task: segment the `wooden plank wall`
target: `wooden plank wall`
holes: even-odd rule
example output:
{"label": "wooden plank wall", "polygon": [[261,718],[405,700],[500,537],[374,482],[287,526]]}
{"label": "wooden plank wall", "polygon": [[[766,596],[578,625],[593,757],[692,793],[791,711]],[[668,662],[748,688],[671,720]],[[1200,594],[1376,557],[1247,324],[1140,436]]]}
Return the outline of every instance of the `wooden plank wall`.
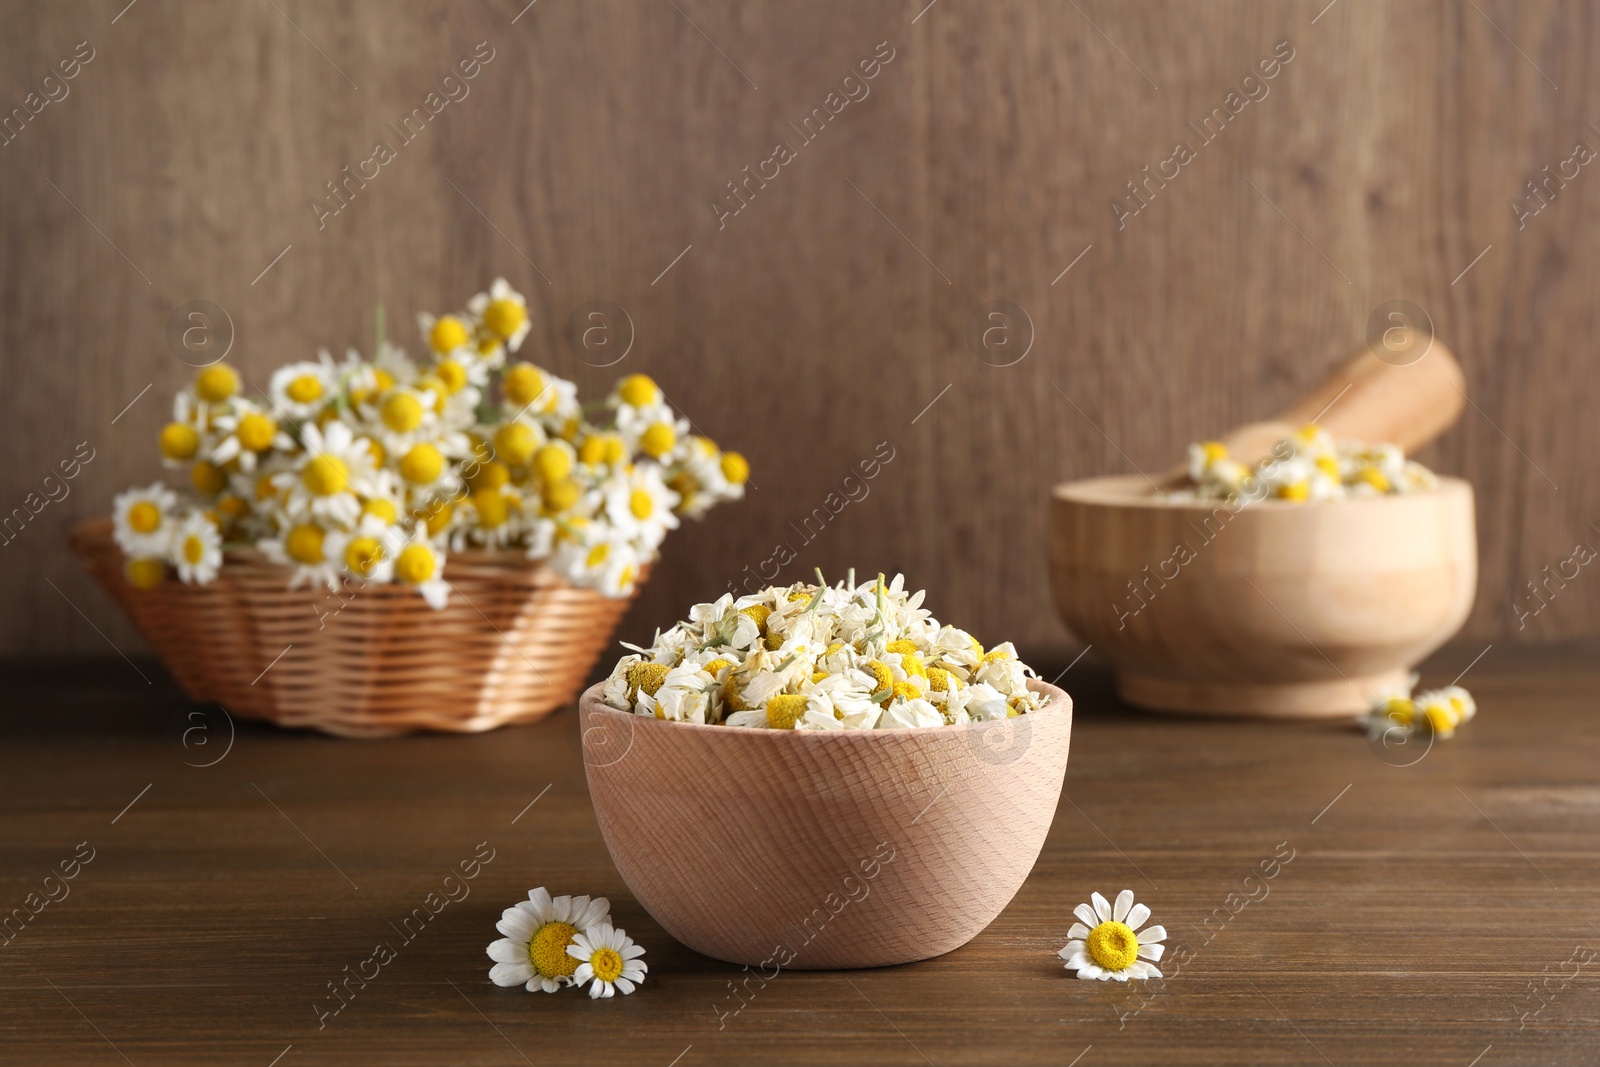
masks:
{"label": "wooden plank wall", "polygon": [[[253,380],[322,346],[369,345],[375,301],[397,322],[455,305],[500,273],[529,295],[535,319],[527,353],[597,392],[619,371],[649,371],[702,430],[751,456],[757,491],[669,541],[663,566],[623,630],[637,638],[791,546],[787,577],[902,568],[940,615],[1034,648],[1070,646],[1047,596],[1045,498],[1058,479],[1171,465],[1187,442],[1281,406],[1360,342],[1373,309],[1394,297],[1420,304],[1466,365],[1474,408],[1424,459],[1476,482],[1484,570],[1470,635],[1489,642],[1600,634],[1600,578],[1584,573],[1520,628],[1513,598],[1582,540],[1600,546],[1595,363],[1595,167],[1517,213],[1528,180],[1566,168],[1578,142],[1600,149],[1597,15],[1581,2],[1081,3],[651,0],[312,3],[302,0],[4,3],[0,111],[63,88],[0,149],[0,511],[10,511],[83,442],[94,455],[60,499],[0,550],[0,653],[103,652],[138,640],[82,575],[62,540],[70,521],[106,511],[114,492],[156,471],[154,441],[168,398],[188,372],[164,339],[171,309],[192,298],[221,304],[236,327],[233,356]],[[308,205],[483,42],[494,58],[338,215],[320,219]],[[624,364],[589,367],[565,341],[568,316],[593,299],[625,307],[637,334]],[[981,362],[965,336],[977,308],[998,299],[1024,308],[1035,333],[1025,359],[1005,368]],[[801,522],[879,449],[894,456],[811,541]],[[1182,142],[1195,156],[1133,214],[1127,186]],[[726,184],[771,157],[780,141],[795,155],[733,215]],[[857,95],[809,141],[795,130],[833,92]],[[1233,92],[1247,101],[1209,143],[1192,128]],[[70,82],[43,84],[49,70],[90,50]],[[1277,51],[1276,77],[1245,83]],[[874,79],[842,82],[877,55]]]}

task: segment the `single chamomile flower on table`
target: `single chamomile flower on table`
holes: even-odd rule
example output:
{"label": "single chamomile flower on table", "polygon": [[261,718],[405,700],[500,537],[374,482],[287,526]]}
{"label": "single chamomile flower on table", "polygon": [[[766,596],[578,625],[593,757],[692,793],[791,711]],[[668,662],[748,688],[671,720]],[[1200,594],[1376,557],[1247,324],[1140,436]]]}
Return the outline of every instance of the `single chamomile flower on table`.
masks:
{"label": "single chamomile flower on table", "polygon": [[221,539],[216,525],[203,513],[191,512],[177,526],[171,543],[169,560],[176,567],[180,579],[188,583],[206,583],[214,579],[222,563]]}
{"label": "single chamomile flower on table", "polygon": [[505,910],[496,927],[505,937],[490,944],[486,952],[495,963],[488,974],[492,982],[503,987],[522,985],[529,991],[555,992],[563,986],[572,984],[582,962],[567,951],[584,930],[609,929],[609,901],[604,897],[566,896],[552,897],[544,886],[530,891],[529,898]]}
{"label": "single chamomile flower on table", "polygon": [[575,937],[565,952],[579,964],[572,979],[580,987],[588,983],[590,998],[610,998],[619,990],[625,995],[631,993],[637,985],[644,981],[648,967],[640,958],[646,951],[633,942],[625,933],[606,922]]}
{"label": "single chamomile flower on table", "polygon": [[1118,894],[1114,906],[1097,892],[1092,894],[1090,903],[1081,904],[1073,911],[1079,920],[1069,930],[1069,942],[1058,953],[1068,969],[1075,970],[1080,979],[1117,980],[1160,978],[1162,973],[1154,964],[1164,954],[1166,933],[1163,926],[1157,925],[1141,928],[1150,915],[1149,907],[1135,902],[1132,890],[1125,889]]}

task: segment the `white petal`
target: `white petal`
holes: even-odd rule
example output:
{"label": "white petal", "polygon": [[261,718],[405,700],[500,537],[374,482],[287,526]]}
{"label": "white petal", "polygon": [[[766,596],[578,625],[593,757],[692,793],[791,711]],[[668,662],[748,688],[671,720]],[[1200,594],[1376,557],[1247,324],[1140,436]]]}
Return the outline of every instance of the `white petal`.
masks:
{"label": "white petal", "polygon": [[645,980],[647,968],[641,964],[633,966],[625,966],[621,976],[635,983],[641,983]]}
{"label": "white petal", "polygon": [[1138,949],[1138,955],[1143,958],[1154,961],[1159,961],[1164,953],[1165,949],[1164,945],[1158,943],[1148,944],[1141,943]]}
{"label": "white petal", "polygon": [[509,987],[524,984],[534,973],[533,968],[528,964],[518,964],[496,963],[489,973],[490,980],[498,986]]}
{"label": "white petal", "polygon": [[529,942],[540,925],[526,912],[518,908],[514,907],[506,910],[496,925],[497,930],[511,939]]}
{"label": "white petal", "polygon": [[1163,977],[1161,971],[1151,964],[1137,961],[1129,969],[1129,973],[1134,977],[1147,980]]}
{"label": "white petal", "polygon": [[1079,904],[1074,910],[1074,915],[1084,923],[1091,929],[1099,924],[1100,920],[1101,921],[1089,904]]}
{"label": "white petal", "polygon": [[1108,971],[1106,976],[1111,979],[1120,982],[1127,982],[1130,976],[1127,971]]}
{"label": "white petal", "polygon": [[1091,895],[1091,901],[1095,914],[1100,922],[1110,921],[1112,917],[1111,906],[1104,896],[1094,891]]}
{"label": "white petal", "polygon": [[1140,932],[1138,939],[1141,944],[1163,942],[1168,935],[1163,925],[1153,925]]}
{"label": "white petal", "polygon": [[528,942],[515,940],[508,938],[504,938],[491,943],[487,948],[487,956],[496,962],[509,964],[518,963],[528,963]]}
{"label": "white petal", "polygon": [[1078,968],[1077,978],[1082,979],[1104,980],[1110,977],[1108,973],[1093,963],[1089,963]]}
{"label": "white petal", "polygon": [[1058,956],[1065,959],[1077,952],[1081,952],[1085,947],[1085,942],[1081,940],[1071,940],[1063,948],[1058,951]]}
{"label": "white petal", "polygon": [[1091,929],[1082,923],[1074,923],[1069,930],[1069,939],[1086,939]]}
{"label": "white petal", "polygon": [[542,913],[549,909],[552,899],[546,888],[540,887],[529,891],[529,900],[536,909]]}
{"label": "white petal", "polygon": [[594,977],[594,973],[590,963],[584,962],[578,967],[572,977],[574,983],[581,986],[588,982]]}
{"label": "white petal", "polygon": [[644,955],[646,950],[643,947],[636,944],[630,944],[620,951],[625,960],[632,960]]}
{"label": "white petal", "polygon": [[1063,957],[1065,967],[1069,969],[1080,970],[1093,963],[1082,948],[1078,948],[1074,952]]}
{"label": "white petal", "polygon": [[1118,922],[1123,922],[1127,917],[1134,900],[1134,893],[1129,889],[1121,890],[1115,900],[1113,912],[1113,919]]}
{"label": "white petal", "polygon": [[1135,903],[1131,908],[1125,921],[1129,928],[1136,931],[1150,916],[1150,909],[1142,903]]}
{"label": "white petal", "polygon": [[615,981],[615,985],[624,995],[632,993],[636,987],[626,976],[619,976]]}

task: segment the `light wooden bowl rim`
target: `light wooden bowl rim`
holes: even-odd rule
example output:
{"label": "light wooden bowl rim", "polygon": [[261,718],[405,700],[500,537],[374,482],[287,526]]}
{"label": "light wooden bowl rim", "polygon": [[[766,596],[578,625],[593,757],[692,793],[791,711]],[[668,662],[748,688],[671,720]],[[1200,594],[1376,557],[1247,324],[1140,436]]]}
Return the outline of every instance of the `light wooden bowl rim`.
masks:
{"label": "light wooden bowl rim", "polygon": [[[778,730],[760,727],[689,723],[660,719],[614,708],[600,698],[605,682],[596,683],[582,694],[580,708],[586,712],[599,709],[632,720],[635,728],[644,723],[644,729],[689,730],[748,738],[754,736],[783,737],[792,739],[778,743],[798,744],[815,743],[833,743],[833,739],[852,737],[861,738],[960,736],[1018,718],[1053,717],[1059,712],[1065,714],[1070,722],[1073,704],[1070,694],[1057,686],[1031,678],[1026,681],[1029,688],[1049,696],[1050,702],[1038,710],[1007,719],[952,725],[888,729],[804,730]],[[818,742],[812,738],[829,739]]]}
{"label": "light wooden bowl rim", "polygon": [[[1060,483],[1052,488],[1052,498],[1076,504],[1161,510],[1211,512],[1226,505],[1226,500],[1165,500],[1156,498],[1149,490],[1149,484],[1141,474],[1096,477]],[[1420,501],[1472,492],[1471,484],[1463,479],[1440,475],[1438,488],[1413,493],[1366,496],[1327,500],[1296,502],[1267,498],[1244,505],[1234,514],[1276,512],[1317,513],[1332,507],[1393,506],[1396,501]],[[1137,488],[1136,493],[1122,491],[1126,487]]]}

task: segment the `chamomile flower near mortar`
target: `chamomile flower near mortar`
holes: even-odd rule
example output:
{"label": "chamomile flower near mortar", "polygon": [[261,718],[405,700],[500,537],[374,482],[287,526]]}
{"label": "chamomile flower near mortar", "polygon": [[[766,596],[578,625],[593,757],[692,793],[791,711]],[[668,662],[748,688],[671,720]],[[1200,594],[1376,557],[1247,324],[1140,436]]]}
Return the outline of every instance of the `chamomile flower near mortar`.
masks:
{"label": "chamomile flower near mortar", "polygon": [[1165,951],[1166,930],[1161,925],[1143,926],[1150,916],[1149,907],[1135,902],[1133,891],[1124,889],[1111,905],[1098,891],[1092,894],[1090,903],[1077,905],[1074,913],[1079,920],[1068,931],[1069,942],[1058,953],[1068,970],[1076,970],[1078,978],[1123,981],[1163,977],[1156,965]]}
{"label": "chamomile flower near mortar", "polygon": [[496,963],[489,972],[490,980],[502,987],[524,985],[527,990],[552,993],[572,983],[582,961],[567,955],[567,949],[583,931],[609,926],[609,901],[602,897],[592,899],[587,896],[552,896],[544,887],[530,891],[529,898],[505,910],[495,928],[505,937],[488,945],[487,954]]}
{"label": "chamomile flower near mortar", "polygon": [[621,931],[606,922],[575,937],[566,953],[580,963],[573,977],[574,983],[580,986],[588,984],[590,998],[610,998],[619,990],[626,996],[645,980],[648,967],[640,958],[646,952]]}
{"label": "chamomile flower near mortar", "polygon": [[303,361],[289,364],[276,370],[269,381],[268,393],[274,406],[288,418],[297,421],[312,419],[334,400],[337,393],[339,375],[330,355],[323,349],[317,361]]}
{"label": "chamomile flower near mortar", "polygon": [[113,507],[113,529],[115,541],[128,557],[166,557],[175,524],[172,514],[177,504],[177,495],[160,482],[141,489],[131,489],[115,497]]}
{"label": "chamomile flower near mortar", "polygon": [[173,532],[168,558],[176,569],[181,580],[187,583],[207,583],[214,579],[222,563],[221,538],[216,525],[203,513],[197,511],[190,513],[181,520]]}

